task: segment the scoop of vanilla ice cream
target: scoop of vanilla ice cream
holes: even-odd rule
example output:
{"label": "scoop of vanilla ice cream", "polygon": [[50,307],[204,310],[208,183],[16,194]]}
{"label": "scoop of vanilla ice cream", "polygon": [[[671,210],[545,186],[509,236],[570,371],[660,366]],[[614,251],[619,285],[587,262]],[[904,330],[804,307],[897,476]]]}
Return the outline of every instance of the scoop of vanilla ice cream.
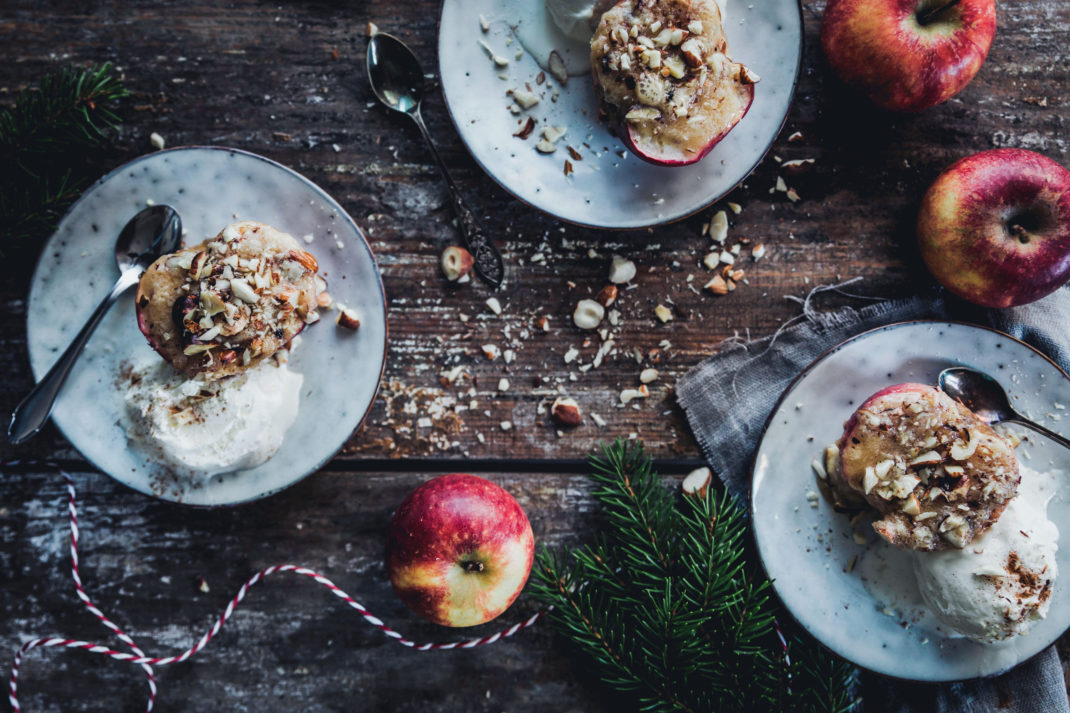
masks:
{"label": "scoop of vanilla ice cream", "polygon": [[289,369],[285,363],[269,360],[236,376],[214,381],[187,377],[161,361],[134,371],[125,395],[129,423],[128,436],[164,461],[177,474],[205,478],[215,474],[251,468],[268,460],[280,447],[285,433],[296,418],[303,377]]}
{"label": "scoop of vanilla ice cream", "polygon": [[562,32],[573,40],[584,43],[589,42],[593,34],[598,19],[594,15],[596,9],[601,5],[605,4],[603,0],[546,0],[546,7],[553,21]]}
{"label": "scoop of vanilla ice cream", "polygon": [[914,570],[921,593],[926,603],[941,622],[966,637],[986,643],[1003,640],[1023,633],[1047,613],[1057,570],[1058,528],[1047,518],[1046,509],[1052,490],[1044,486],[1045,479],[1042,474],[1022,468],[1022,478],[1018,494],[1008,505],[999,519],[988,532],[963,549],[914,553]]}

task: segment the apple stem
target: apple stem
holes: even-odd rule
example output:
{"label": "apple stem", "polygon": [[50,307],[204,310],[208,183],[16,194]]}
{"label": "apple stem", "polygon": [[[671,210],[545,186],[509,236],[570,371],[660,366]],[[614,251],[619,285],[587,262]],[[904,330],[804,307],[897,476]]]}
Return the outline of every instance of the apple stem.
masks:
{"label": "apple stem", "polygon": [[464,571],[470,573],[477,572],[481,572],[484,570],[484,566],[482,562],[478,561],[468,561],[463,564]]}
{"label": "apple stem", "polygon": [[1010,226],[1010,233],[1018,239],[1020,243],[1025,244],[1029,243],[1033,237],[1032,234],[1019,224],[1014,224]]}
{"label": "apple stem", "polygon": [[950,1],[936,7],[922,11],[917,17],[917,21],[920,25],[925,26],[935,19],[940,14],[958,4],[961,0],[950,0]]}

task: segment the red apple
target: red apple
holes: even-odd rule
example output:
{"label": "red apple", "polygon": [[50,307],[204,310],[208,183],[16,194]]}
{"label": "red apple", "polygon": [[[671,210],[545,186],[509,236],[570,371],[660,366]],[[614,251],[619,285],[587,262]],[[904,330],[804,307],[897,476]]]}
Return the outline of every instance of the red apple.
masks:
{"label": "red apple", "polygon": [[640,158],[656,165],[675,166],[694,164],[710,152],[745,115],[753,101],[757,74],[730,59],[719,8],[715,0],[623,0],[603,14],[591,42],[592,74],[603,114],[628,148]]}
{"label": "red apple", "polygon": [[1070,171],[1043,155],[1020,149],[999,149],[978,153],[954,163],[938,177],[923,198],[917,229],[923,259],[935,278],[956,295],[982,306],[1001,308],[1029,303],[1050,294],[1070,279]]}
{"label": "red apple", "polygon": [[454,627],[474,626],[496,618],[511,605],[525,585],[533,562],[534,538],[528,518],[516,500],[500,486],[473,475],[453,474],[434,478],[413,491],[400,505],[391,522],[386,562],[388,573],[397,594],[410,609],[434,623]]}
{"label": "red apple", "polygon": [[876,104],[893,111],[920,111],[941,103],[958,93],[972,80],[985,60],[996,30],[995,0],[828,0],[821,28],[821,43],[830,65],[845,82],[860,89]]}

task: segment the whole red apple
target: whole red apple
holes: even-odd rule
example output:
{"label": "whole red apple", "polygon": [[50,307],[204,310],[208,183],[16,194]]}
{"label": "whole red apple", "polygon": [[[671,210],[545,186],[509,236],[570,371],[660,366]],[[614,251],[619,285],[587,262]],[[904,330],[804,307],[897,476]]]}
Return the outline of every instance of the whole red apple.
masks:
{"label": "whole red apple", "polygon": [[922,257],[935,278],[959,297],[983,306],[1002,308],[1028,303],[1048,295],[1070,279],[1070,172],[1053,160],[1032,151],[1017,149],[997,149],[974,154],[953,164],[938,177],[923,198],[917,229]]}
{"label": "whole red apple", "polygon": [[528,518],[516,500],[500,486],[473,475],[451,474],[435,478],[421,485],[402,502],[391,521],[386,563],[389,576],[397,594],[410,609],[434,623],[454,627],[474,626],[495,618],[511,605],[525,585],[533,562],[534,538]]}
{"label": "whole red apple", "polygon": [[977,73],[987,56],[996,30],[995,0],[828,0],[821,28],[821,42],[826,56],[834,71],[847,83],[860,89],[879,106],[896,111],[919,111],[942,103],[963,89]]}

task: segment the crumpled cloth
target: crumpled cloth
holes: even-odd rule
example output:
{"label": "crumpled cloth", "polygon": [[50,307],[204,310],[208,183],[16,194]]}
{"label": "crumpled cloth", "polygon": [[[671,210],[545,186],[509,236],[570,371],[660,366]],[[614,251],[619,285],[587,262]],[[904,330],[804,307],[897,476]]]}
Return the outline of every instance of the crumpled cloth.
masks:
{"label": "crumpled cloth", "polygon": [[[1055,360],[1065,370],[1070,372],[1070,287],[1065,287],[1037,303],[1004,310],[982,310],[946,300],[938,293],[908,299],[876,302],[821,311],[814,304],[824,292],[841,292],[850,282],[816,288],[802,303],[802,313],[771,336],[754,341],[730,340],[676,383],[676,394],[705,458],[727,489],[745,503],[749,491],[750,465],[766,420],[784,389],[809,364],[833,346],[864,331],[895,322],[922,319],[951,319],[990,326],[1029,343]],[[862,674],[862,694],[866,713],[1070,713],[1061,663],[1054,646],[999,677],[945,685],[903,683],[870,673]]]}

